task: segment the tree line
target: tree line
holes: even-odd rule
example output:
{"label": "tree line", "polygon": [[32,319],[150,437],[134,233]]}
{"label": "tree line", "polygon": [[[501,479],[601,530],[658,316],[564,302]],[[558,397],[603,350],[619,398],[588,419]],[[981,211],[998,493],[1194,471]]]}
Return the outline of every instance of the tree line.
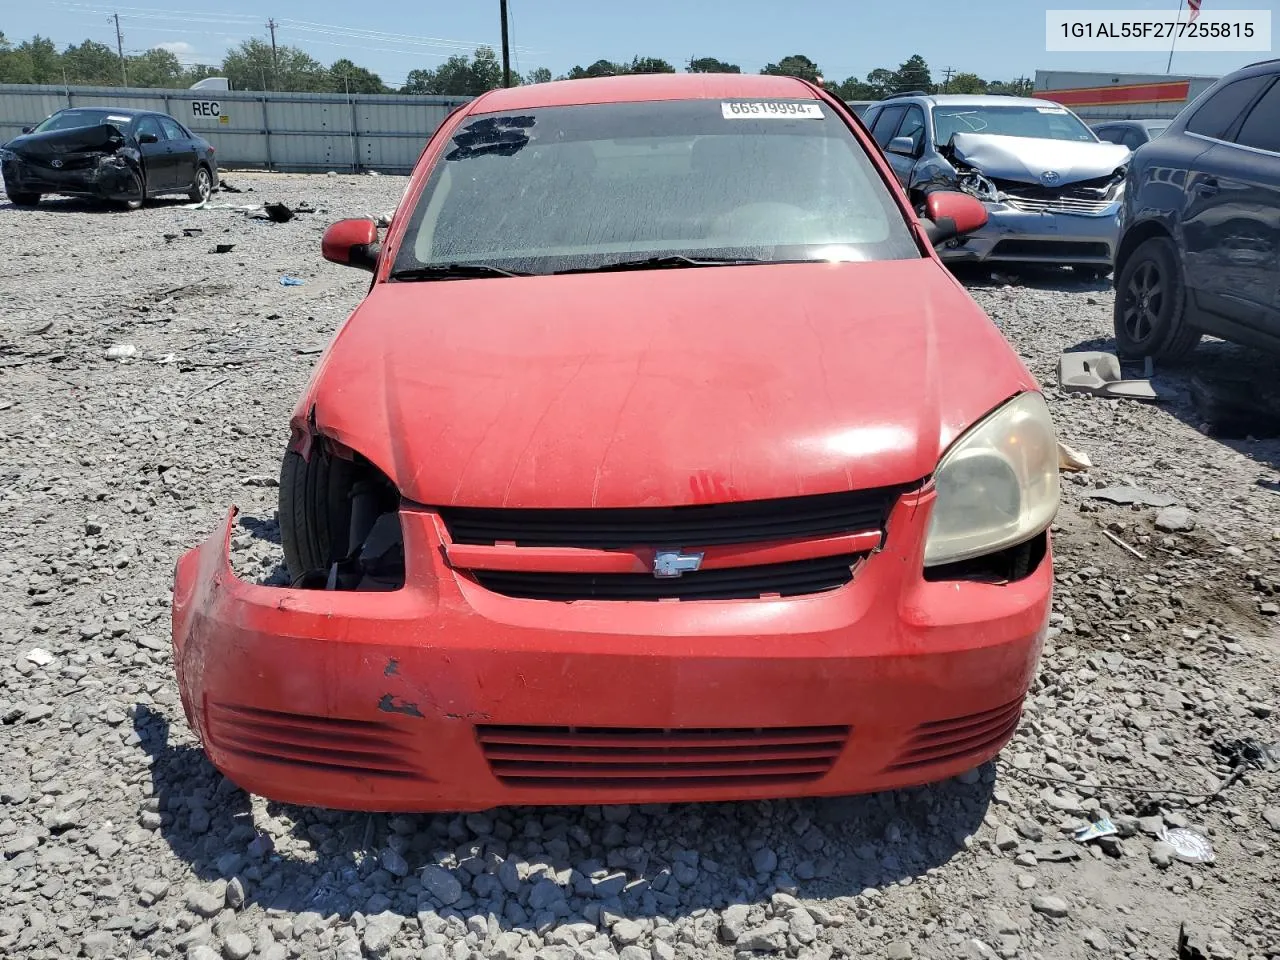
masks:
{"label": "tree line", "polygon": [[[453,55],[437,67],[411,70],[402,86],[387,85],[379,75],[343,57],[326,66],[297,46],[276,46],[255,37],[228,51],[220,64],[184,65],[173,52],[158,48],[120,58],[113,48],[91,39],[58,50],[52,40],[38,35],[14,45],[0,31],[0,83],[61,84],[183,88],[209,76],[227,77],[233,89],[350,93],[393,93],[458,96],[476,96],[503,84],[500,59],[491,47],[479,46],[471,56]],[[972,73],[958,73],[936,84],[926,60],[916,54],[894,69],[876,68],[862,78],[852,76],[836,82],[824,77],[817,62],[799,53],[766,65],[759,73],[821,80],[831,92],[845,100],[876,100],[893,93],[912,91],[1027,95],[1031,88],[1030,80],[988,81]],[[586,66],[576,65],[555,80],[631,74],[676,73],[678,68],[663,58],[634,56],[630,61],[597,60]],[[742,73],[739,65],[712,57],[696,57],[684,63],[684,70],[695,73]],[[538,83],[553,80],[551,71],[542,66],[523,75],[512,73],[512,83]]]}

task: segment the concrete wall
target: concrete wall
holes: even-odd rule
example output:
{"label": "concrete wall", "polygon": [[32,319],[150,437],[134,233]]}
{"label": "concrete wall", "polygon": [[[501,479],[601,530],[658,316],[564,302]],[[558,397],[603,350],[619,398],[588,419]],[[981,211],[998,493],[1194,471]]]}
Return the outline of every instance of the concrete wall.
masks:
{"label": "concrete wall", "polygon": [[411,170],[430,135],[464,98],[430,96],[280,93],[104,87],[72,87],[0,84],[0,144],[52,113],[67,107],[129,107],[169,113],[213,144],[220,167],[279,170],[406,173]]}

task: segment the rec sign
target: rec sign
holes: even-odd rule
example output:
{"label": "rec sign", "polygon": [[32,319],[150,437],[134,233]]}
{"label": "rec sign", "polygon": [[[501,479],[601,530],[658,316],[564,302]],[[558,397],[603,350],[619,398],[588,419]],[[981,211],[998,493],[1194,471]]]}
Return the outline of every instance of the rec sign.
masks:
{"label": "rec sign", "polygon": [[197,100],[191,102],[192,112],[192,116],[196,118],[217,118],[221,116],[221,107],[219,101],[205,101]]}

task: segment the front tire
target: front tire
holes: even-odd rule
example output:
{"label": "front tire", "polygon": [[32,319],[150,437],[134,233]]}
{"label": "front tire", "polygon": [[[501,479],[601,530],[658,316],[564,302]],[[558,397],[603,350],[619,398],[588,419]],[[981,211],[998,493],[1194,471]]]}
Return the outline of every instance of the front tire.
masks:
{"label": "front tire", "polygon": [[1185,357],[1198,343],[1202,335],[1186,319],[1186,290],[1174,245],[1167,237],[1153,237],[1140,244],[1127,260],[1116,278],[1116,292],[1113,321],[1118,352],[1126,359],[1176,360]]}
{"label": "front tire", "polygon": [[9,199],[14,206],[28,208],[34,207],[39,204],[42,195],[38,193],[18,192],[8,192],[7,195]]}
{"label": "front tire", "polygon": [[281,469],[279,495],[279,520],[286,563],[294,582],[309,573],[324,571],[347,555],[351,516],[351,495],[354,479],[352,462],[330,455],[318,441],[312,445],[308,459],[291,450],[285,453]]}
{"label": "front tire", "polygon": [[212,193],[212,176],[208,168],[202,164],[197,169],[194,183],[187,196],[192,202],[199,203],[207,201]]}

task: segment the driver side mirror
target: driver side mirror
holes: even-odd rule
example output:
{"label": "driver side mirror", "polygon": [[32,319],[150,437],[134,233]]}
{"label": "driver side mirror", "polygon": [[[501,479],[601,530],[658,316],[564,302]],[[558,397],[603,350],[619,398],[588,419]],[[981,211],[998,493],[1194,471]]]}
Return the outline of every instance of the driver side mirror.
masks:
{"label": "driver side mirror", "polygon": [[969,234],[985,226],[988,220],[988,212],[983,203],[970,195],[957,191],[937,191],[928,195],[925,202],[927,218],[924,225],[929,240],[935,246],[948,240]]}
{"label": "driver side mirror", "polygon": [[899,136],[891,139],[886,148],[886,152],[908,157],[914,157],[916,153],[916,147],[913,138],[906,136]]}
{"label": "driver side mirror", "polygon": [[380,250],[377,224],[371,219],[358,218],[341,220],[327,227],[322,239],[322,254],[327,261],[372,271],[376,267]]}
{"label": "driver side mirror", "polygon": [[158,142],[158,138],[155,134],[149,133],[140,133],[138,136],[138,140],[140,144],[153,144]]}

